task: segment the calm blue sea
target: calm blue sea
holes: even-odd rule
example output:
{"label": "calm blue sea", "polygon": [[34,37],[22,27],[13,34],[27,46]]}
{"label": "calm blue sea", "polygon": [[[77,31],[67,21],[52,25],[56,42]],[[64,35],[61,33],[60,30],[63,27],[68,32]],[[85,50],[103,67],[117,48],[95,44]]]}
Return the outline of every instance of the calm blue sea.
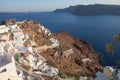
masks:
{"label": "calm blue sea", "polygon": [[114,55],[109,54],[105,52],[105,44],[106,42],[110,42],[112,41],[112,37],[117,34],[120,33],[120,16],[110,15],[105,15],[97,16],[99,15],[93,16],[77,16],[67,13],[61,13],[43,12],[37,12],[35,13],[20,13],[12,14],[0,15],[0,21],[10,18],[15,18],[18,20],[16,21],[21,21],[27,19],[25,20],[31,19],[39,22],[45,26],[45,27],[49,29],[54,33],[56,33],[60,31],[64,31],[68,32],[74,36],[80,39],[86,40],[87,41],[91,43],[96,52],[102,55],[103,56],[104,64],[105,65],[114,65],[117,60],[120,60],[120,55],[119,51]]}

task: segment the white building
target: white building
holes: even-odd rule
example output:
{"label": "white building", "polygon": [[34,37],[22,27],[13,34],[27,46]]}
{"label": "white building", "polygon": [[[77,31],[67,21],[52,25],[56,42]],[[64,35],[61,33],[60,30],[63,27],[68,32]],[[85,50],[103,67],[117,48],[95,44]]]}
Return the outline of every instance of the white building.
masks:
{"label": "white building", "polygon": [[115,73],[115,69],[113,67],[109,66],[105,66],[103,70],[103,74],[102,72],[97,72],[96,75],[97,76],[95,80],[112,80],[113,78],[113,74]]}
{"label": "white building", "polygon": [[14,58],[11,54],[7,53],[3,53],[5,54],[0,54],[0,80],[24,80],[21,78],[23,77],[18,74],[17,73],[16,67],[15,64]]}
{"label": "white building", "polygon": [[9,28],[5,25],[0,25],[0,34],[3,33],[8,32]]}

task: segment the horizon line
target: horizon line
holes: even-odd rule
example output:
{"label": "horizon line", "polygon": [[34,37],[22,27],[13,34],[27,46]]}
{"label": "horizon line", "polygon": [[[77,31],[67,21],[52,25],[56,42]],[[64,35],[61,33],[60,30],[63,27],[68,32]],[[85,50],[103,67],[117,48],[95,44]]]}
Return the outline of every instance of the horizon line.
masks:
{"label": "horizon line", "polygon": [[57,8],[53,10],[49,10],[37,11],[0,11],[0,13],[27,13],[40,12],[52,12],[57,9],[62,9],[72,6],[77,6],[81,5],[85,6],[94,5],[106,5],[110,6],[108,5],[113,6],[120,6],[120,4],[108,4],[102,3],[98,4],[100,3],[97,3],[93,4],[82,4],[74,5],[70,5],[66,7],[62,8]]}

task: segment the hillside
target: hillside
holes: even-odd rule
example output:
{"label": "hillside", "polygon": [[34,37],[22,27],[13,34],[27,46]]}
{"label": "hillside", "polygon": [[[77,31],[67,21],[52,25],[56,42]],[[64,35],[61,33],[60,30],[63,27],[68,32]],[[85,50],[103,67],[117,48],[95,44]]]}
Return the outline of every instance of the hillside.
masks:
{"label": "hillside", "polygon": [[[103,72],[103,68],[100,63],[101,63],[101,59],[99,55],[97,55],[91,45],[87,42],[83,40],[80,40],[72,36],[68,33],[64,32],[60,32],[56,34],[54,34],[43,26],[43,25],[39,23],[32,20],[27,20],[20,22],[16,22],[15,19],[11,19],[9,20],[3,21],[2,26],[1,24],[1,29],[5,30],[6,33],[10,34],[6,40],[6,42],[3,41],[4,44],[8,45],[7,43],[9,42],[10,47],[11,46],[8,52],[10,51],[11,52],[12,50],[12,54],[14,53],[15,58],[16,62],[17,66],[22,67],[24,71],[27,70],[30,75],[34,75],[36,78],[38,74],[39,75],[44,78],[48,78],[59,77],[63,78],[74,77],[77,79],[81,76],[94,77],[95,77],[97,72],[99,71]],[[3,36],[2,40],[3,38],[4,40],[4,36],[3,33],[5,32],[1,32]],[[2,47],[4,48],[5,47],[1,45],[1,47]],[[43,79],[46,80],[48,79]]]}
{"label": "hillside", "polygon": [[[53,66],[58,67],[58,68],[62,74],[69,75],[79,74],[80,75],[88,75],[95,76],[96,72],[98,71],[102,71],[102,66],[101,68],[99,56],[95,53],[91,45],[85,41],[81,40],[78,39],[65,32],[61,32],[56,34],[52,34],[52,32],[49,36],[45,34],[45,30],[41,28],[42,25],[36,22],[32,21],[25,21],[24,23],[18,24],[25,34],[29,34],[29,39],[26,43],[25,41],[25,45],[30,45],[29,40],[33,40],[33,36],[34,36],[34,40],[36,44],[35,48],[38,50],[39,54],[41,54],[48,62],[48,64],[51,64]],[[58,45],[53,47],[52,46],[45,49],[45,50],[40,47],[47,45],[46,47],[50,45],[51,45],[50,39],[53,39],[53,43],[55,43],[54,40],[58,40]]]}
{"label": "hillside", "polygon": [[67,12],[77,15],[120,15],[120,6],[118,5],[107,5],[99,4],[96,4],[92,5],[81,5],[73,6],[63,9],[56,9],[54,12],[62,13]]}

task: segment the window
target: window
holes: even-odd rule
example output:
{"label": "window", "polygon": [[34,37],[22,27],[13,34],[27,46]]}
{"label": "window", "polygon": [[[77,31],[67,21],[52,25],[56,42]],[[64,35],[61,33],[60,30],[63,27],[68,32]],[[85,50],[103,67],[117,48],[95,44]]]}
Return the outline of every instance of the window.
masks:
{"label": "window", "polygon": [[7,79],[10,80],[10,78]]}
{"label": "window", "polygon": [[4,69],[0,71],[0,73],[5,72],[8,70]]}

